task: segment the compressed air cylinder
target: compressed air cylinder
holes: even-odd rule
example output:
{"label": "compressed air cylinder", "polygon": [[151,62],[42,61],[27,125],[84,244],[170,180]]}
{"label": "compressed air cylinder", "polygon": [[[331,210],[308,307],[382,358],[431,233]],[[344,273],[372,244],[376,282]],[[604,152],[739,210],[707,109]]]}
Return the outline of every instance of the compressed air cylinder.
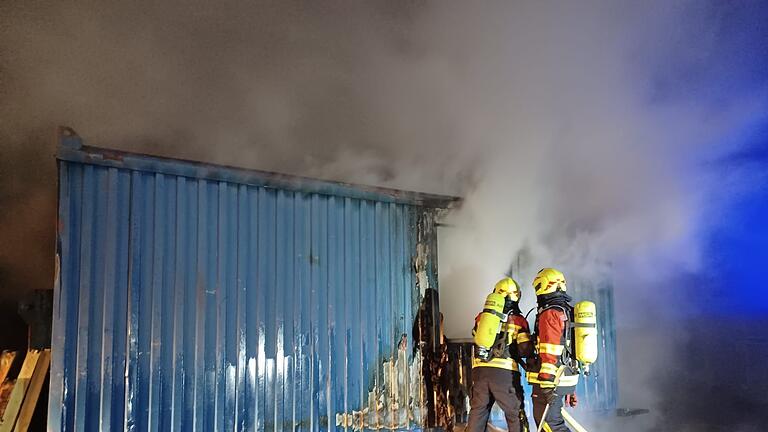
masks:
{"label": "compressed air cylinder", "polygon": [[480,316],[474,338],[475,344],[482,349],[489,350],[495,342],[496,336],[499,333],[502,320],[506,320],[506,315],[502,314],[505,302],[505,297],[500,294],[492,293],[487,296],[483,310]]}
{"label": "compressed air cylinder", "polygon": [[598,346],[596,320],[596,307],[594,303],[589,301],[581,301],[574,306],[574,327],[575,349],[576,359],[584,365],[587,366],[595,362],[598,355]]}

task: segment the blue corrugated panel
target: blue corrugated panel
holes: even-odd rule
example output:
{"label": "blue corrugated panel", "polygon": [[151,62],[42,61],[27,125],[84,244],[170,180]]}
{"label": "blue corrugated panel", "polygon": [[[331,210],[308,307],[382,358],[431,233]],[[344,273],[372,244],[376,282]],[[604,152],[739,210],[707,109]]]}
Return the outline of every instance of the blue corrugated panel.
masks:
{"label": "blue corrugated panel", "polygon": [[613,289],[610,285],[589,286],[584,284],[574,287],[576,301],[589,300],[595,303],[597,311],[598,340],[600,344],[597,361],[590,367],[590,376],[582,376],[576,391],[581,397],[582,408],[592,411],[611,411],[616,409],[618,397],[617,347],[616,343]]}
{"label": "blue corrugated panel", "polygon": [[[58,258],[60,263],[55,303],[49,430],[194,430],[198,431],[235,430],[287,431],[336,429],[337,415],[365,408],[371,390],[384,384],[384,361],[396,359],[402,335],[410,335],[419,295],[411,260],[416,251],[418,216],[432,211],[415,205],[275,188],[133,169],[108,163],[61,160],[60,175]],[[410,347],[405,355],[413,362]]]}

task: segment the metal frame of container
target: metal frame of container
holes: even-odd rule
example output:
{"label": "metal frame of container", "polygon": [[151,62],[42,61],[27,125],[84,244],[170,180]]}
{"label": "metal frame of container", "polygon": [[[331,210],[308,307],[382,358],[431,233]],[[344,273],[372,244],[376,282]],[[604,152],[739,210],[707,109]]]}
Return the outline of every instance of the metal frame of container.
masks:
{"label": "metal frame of container", "polygon": [[435,217],[457,198],[361,186],[87,147],[70,129],[61,129],[59,151],[59,205],[48,430],[271,430],[339,430],[428,428],[435,408],[429,381],[424,379],[439,331],[437,301],[425,302],[437,288]]}

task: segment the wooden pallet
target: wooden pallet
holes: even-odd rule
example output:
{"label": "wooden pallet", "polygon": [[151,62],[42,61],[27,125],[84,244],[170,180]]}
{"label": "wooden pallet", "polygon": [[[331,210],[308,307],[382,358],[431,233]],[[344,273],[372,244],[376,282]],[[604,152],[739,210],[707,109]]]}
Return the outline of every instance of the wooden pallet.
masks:
{"label": "wooden pallet", "polygon": [[0,432],[26,432],[30,424],[50,365],[50,349],[44,350],[28,350],[23,358],[23,363],[17,375],[13,373],[14,367],[20,361],[22,354],[18,352],[4,351],[0,355],[0,376],[3,380],[0,389]]}

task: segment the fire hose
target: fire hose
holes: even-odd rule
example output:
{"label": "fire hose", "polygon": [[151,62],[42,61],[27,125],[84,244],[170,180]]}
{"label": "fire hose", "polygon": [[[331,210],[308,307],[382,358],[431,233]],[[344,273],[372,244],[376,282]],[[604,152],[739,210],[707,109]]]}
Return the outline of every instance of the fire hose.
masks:
{"label": "fire hose", "polygon": [[570,426],[577,432],[589,432],[581,425],[567,412],[565,408],[561,408],[561,413],[563,417],[566,422]]}

